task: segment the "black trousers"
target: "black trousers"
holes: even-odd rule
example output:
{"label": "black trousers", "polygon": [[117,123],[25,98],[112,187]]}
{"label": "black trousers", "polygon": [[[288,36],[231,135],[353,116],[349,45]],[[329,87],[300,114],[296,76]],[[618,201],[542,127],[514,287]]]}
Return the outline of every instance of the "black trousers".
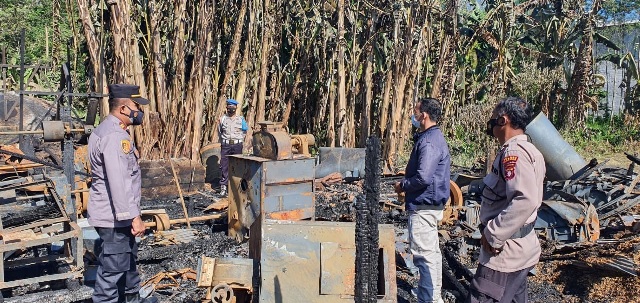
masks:
{"label": "black trousers", "polygon": [[228,180],[228,164],[229,162],[228,155],[238,154],[242,154],[243,145],[244,144],[240,143],[235,144],[221,144],[221,154],[220,165],[221,173],[220,186],[227,186]]}
{"label": "black trousers", "polygon": [[527,302],[527,276],[532,267],[526,268],[519,271],[507,273],[496,271],[485,266],[479,265],[472,282],[466,303],[523,303]]}
{"label": "black trousers", "polygon": [[138,293],[140,286],[140,278],[136,266],[137,254],[138,246],[131,231],[131,226],[126,227],[110,228],[95,227],[101,239],[101,250],[98,257],[100,263],[98,268],[93,297],[92,298],[94,303],[114,303],[123,302],[126,294],[133,294]]}

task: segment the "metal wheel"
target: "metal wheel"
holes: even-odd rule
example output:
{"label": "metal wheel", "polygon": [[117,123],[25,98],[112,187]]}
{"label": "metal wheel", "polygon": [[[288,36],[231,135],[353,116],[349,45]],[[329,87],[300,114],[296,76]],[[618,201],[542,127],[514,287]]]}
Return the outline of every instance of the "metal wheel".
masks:
{"label": "metal wheel", "polygon": [[218,303],[232,303],[233,301],[234,296],[233,289],[228,285],[224,283],[222,283],[217,285],[213,288],[212,293],[213,296],[212,301]]}

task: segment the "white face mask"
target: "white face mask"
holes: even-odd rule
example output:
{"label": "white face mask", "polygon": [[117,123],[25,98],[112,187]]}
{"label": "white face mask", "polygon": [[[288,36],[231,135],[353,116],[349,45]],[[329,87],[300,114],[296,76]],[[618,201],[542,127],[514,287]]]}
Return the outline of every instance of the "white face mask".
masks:
{"label": "white face mask", "polygon": [[420,121],[416,120],[415,116],[413,113],[411,117],[411,122],[414,127],[419,128],[420,128],[421,124],[420,125]]}

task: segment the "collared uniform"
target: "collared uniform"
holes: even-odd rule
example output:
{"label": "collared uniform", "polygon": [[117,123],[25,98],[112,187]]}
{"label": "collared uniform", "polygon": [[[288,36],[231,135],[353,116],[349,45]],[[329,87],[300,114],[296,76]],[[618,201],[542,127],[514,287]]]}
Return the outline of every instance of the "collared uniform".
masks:
{"label": "collared uniform", "polygon": [[[532,230],[523,236],[519,236],[524,227],[535,223],[538,209],[542,203],[544,187],[544,179],[546,171],[544,158],[537,148],[527,140],[527,135],[514,136],[503,145],[492,166],[492,172],[483,179],[485,184],[480,211],[480,220],[485,227],[482,233],[492,247],[502,247],[502,251],[494,257],[482,248],[479,259],[480,264],[472,285],[472,290],[477,290],[493,300],[473,302],[497,302],[526,301],[526,276],[529,271],[539,260],[541,249],[536,233]],[[496,284],[497,280],[505,282]]]}
{"label": "collared uniform", "polygon": [[228,155],[238,154],[242,154],[243,142],[245,136],[248,129],[248,126],[245,120],[242,116],[236,115],[230,117],[225,114],[220,118],[219,125],[219,135],[221,142],[221,157],[220,162],[221,176],[220,183],[221,187],[226,187],[228,180]]}
{"label": "collared uniform", "polygon": [[93,297],[93,302],[119,302],[124,294],[133,294],[138,292],[140,280],[136,267],[137,249],[135,238],[131,233],[132,219],[140,214],[141,178],[135,146],[120,120],[114,116],[110,115],[93,131],[89,139],[89,154],[92,176],[92,183],[90,191],[90,202],[88,206],[88,222],[95,227],[102,241],[99,256],[100,264]]}

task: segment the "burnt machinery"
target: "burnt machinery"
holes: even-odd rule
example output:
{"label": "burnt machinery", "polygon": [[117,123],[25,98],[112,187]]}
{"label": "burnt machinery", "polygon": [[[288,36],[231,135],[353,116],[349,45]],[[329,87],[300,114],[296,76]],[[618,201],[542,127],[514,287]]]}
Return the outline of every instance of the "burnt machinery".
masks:
{"label": "burnt machinery", "polygon": [[[50,216],[40,218],[35,216],[31,222],[28,216],[13,226],[1,228],[0,234],[3,242],[1,251],[6,259],[10,251],[15,255],[20,255],[14,252],[29,248],[35,250],[46,248],[46,255],[39,254],[33,258],[22,257],[12,262],[7,262],[0,267],[0,272],[9,267],[47,263],[49,261],[60,261],[60,255],[51,253],[55,242],[63,241],[65,259],[69,265],[67,272],[51,275],[45,270],[35,270],[32,277],[25,279],[1,280],[0,288],[10,288],[35,283],[64,279],[70,281],[82,276],[83,262],[82,232],[77,224],[78,212],[82,210],[88,199],[86,184],[81,178],[88,176],[86,162],[83,166],[86,154],[86,146],[76,146],[76,142],[81,141],[93,130],[99,103],[98,98],[107,96],[100,93],[75,93],[72,81],[70,58],[70,50],[71,40],[67,45],[67,61],[60,67],[60,81],[57,91],[26,91],[24,82],[26,68],[24,50],[24,29],[21,36],[20,65],[0,64],[1,69],[19,68],[20,78],[19,102],[13,104],[11,108],[4,107],[4,117],[9,118],[19,104],[19,117],[18,130],[0,134],[11,136],[19,135],[20,149],[21,153],[1,149],[0,153],[30,161],[59,170],[63,173],[49,172],[40,176],[36,175],[27,178],[41,178],[34,181],[27,181],[0,186],[0,192],[11,198],[15,193],[22,193],[24,196],[0,203],[0,207],[7,207],[7,212],[34,206],[34,213],[39,209],[51,210]],[[49,117],[42,117],[41,130],[24,130],[24,95],[54,96],[55,113],[50,121],[44,121]],[[33,135],[41,135],[45,142],[60,142],[61,159],[56,159],[56,164],[36,158],[34,145],[37,141]],[[88,98],[87,114],[84,120],[73,117],[73,97]],[[34,188],[43,193],[34,196],[31,192]],[[76,189],[76,184],[84,184],[84,188]],[[1,182],[14,182],[20,178]],[[7,87],[3,87],[3,93],[7,91]]]}
{"label": "burnt machinery", "polygon": [[0,221],[0,289],[6,289],[26,285],[57,280],[66,280],[68,288],[80,287],[79,280],[84,272],[82,231],[73,217],[69,217],[65,209],[52,181],[42,176],[18,178],[0,182],[0,211],[2,215]]}
{"label": "burnt machinery", "polygon": [[314,190],[313,186],[315,161],[309,154],[309,144],[315,143],[312,135],[289,136],[278,124],[271,122],[260,122],[261,130],[253,135],[254,156],[235,155],[229,157],[229,216],[228,220],[229,236],[242,243],[249,237],[249,229],[258,218],[284,220],[293,220],[312,219],[314,215]]}
{"label": "burnt machinery", "polygon": [[[249,241],[249,255],[253,262],[253,277],[257,282],[252,289],[254,302],[327,302],[354,301],[356,248],[355,243],[356,225],[352,222],[325,222],[315,221],[315,200],[314,193],[315,159],[310,156],[309,147],[315,141],[312,135],[289,135],[278,123],[262,122],[260,131],[253,134],[253,155],[229,155],[229,190],[228,231],[230,236],[240,242]],[[395,235],[392,225],[380,225],[378,269],[378,289],[377,298],[379,302],[395,302],[397,298],[395,275]],[[211,274],[212,269],[207,270],[203,264],[198,271],[204,280],[200,283],[209,288],[226,280],[223,275]],[[232,292],[247,292],[247,285],[230,286]],[[222,285],[214,287],[227,294],[221,297],[229,298],[230,289]]]}

